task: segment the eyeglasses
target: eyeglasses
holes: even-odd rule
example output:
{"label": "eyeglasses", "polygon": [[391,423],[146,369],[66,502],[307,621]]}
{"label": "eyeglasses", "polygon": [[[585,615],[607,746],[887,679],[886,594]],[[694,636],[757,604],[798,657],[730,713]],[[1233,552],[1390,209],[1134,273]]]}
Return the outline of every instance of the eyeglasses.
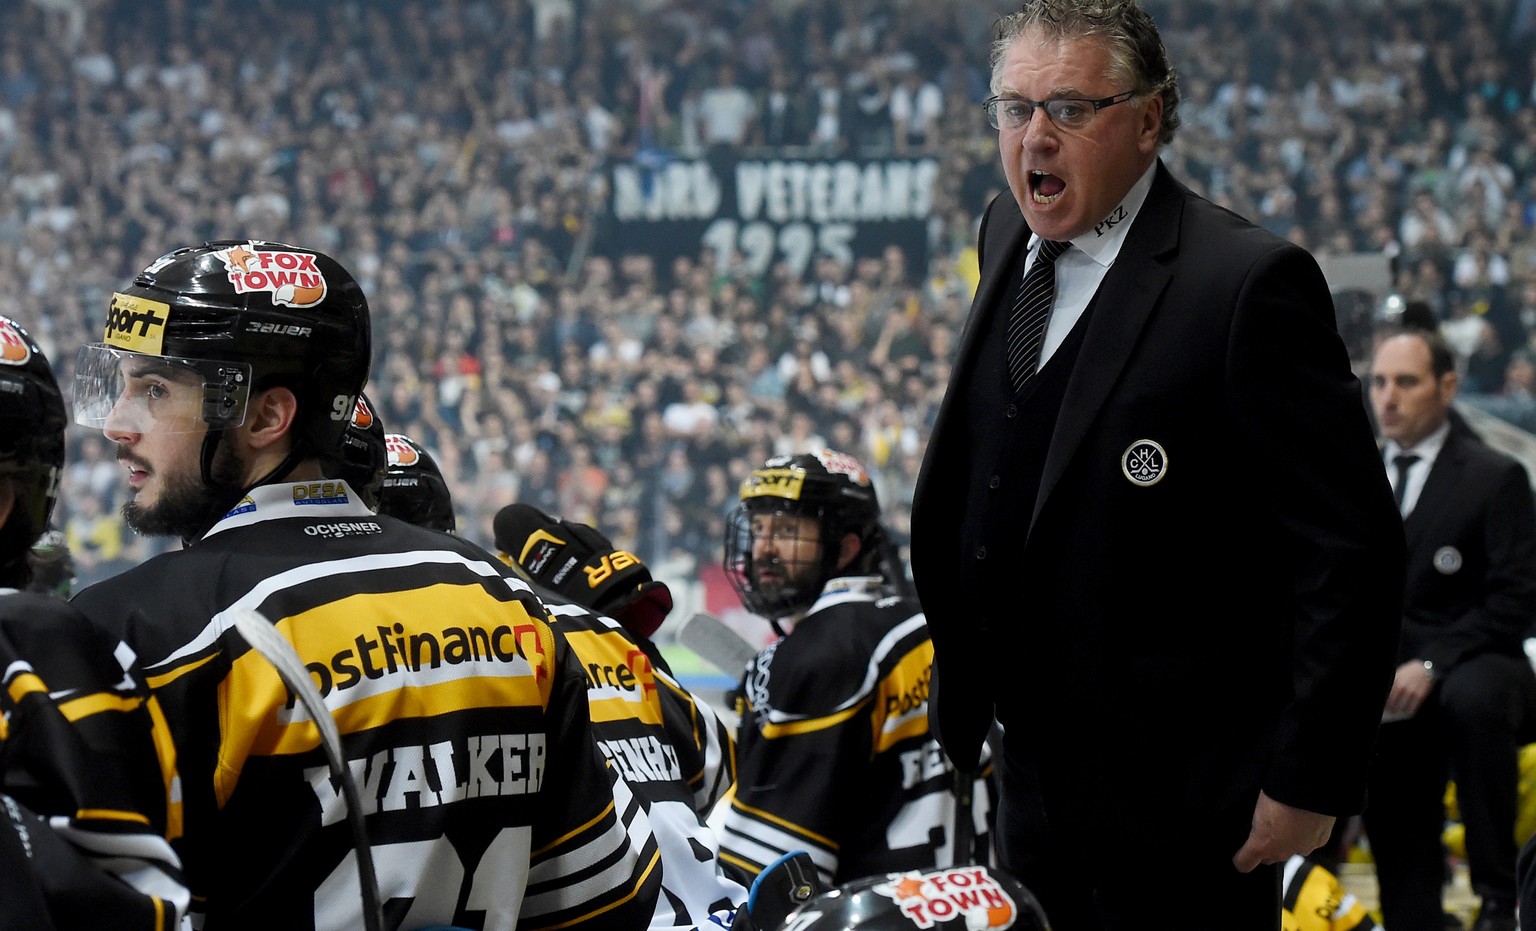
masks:
{"label": "eyeglasses", "polygon": [[1052,123],[1058,128],[1070,131],[1081,130],[1091,123],[1101,109],[1132,99],[1136,92],[1132,90],[1099,99],[1077,98],[1055,98],[1038,102],[1020,97],[993,96],[982,103],[990,124],[995,129],[1019,130],[1031,121],[1035,107],[1043,109]]}

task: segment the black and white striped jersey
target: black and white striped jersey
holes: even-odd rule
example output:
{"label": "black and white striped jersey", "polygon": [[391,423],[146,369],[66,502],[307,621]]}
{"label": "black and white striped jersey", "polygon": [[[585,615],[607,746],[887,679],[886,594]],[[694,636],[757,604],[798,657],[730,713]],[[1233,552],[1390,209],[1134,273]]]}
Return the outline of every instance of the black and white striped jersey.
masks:
{"label": "black and white striped jersey", "polygon": [[359,787],[388,924],[406,929],[437,925],[529,931],[581,923],[594,928],[635,929],[648,923],[659,887],[659,853],[639,811],[639,829],[627,830],[589,721],[585,678],[565,644],[553,635],[542,605],[512,572],[470,542],[371,513],[343,481],[261,485],[190,548],[161,556],[79,593],[74,603],[135,648],[169,722],[178,754],[186,830],[178,845],[192,891],[194,920],[210,931],[231,928],[351,929],[360,926],[356,859],[340,786],[330,775],[315,726],[272,668],[230,626],[233,609],[254,608],[271,621],[304,661],[340,732],[348,767]]}
{"label": "black and white striped jersey", "polygon": [[131,650],[93,627],[79,612],[56,598],[0,588],[0,929],[45,928],[66,931],[101,928],[108,914],[111,926],[129,931],[168,931],[179,926],[190,898],[180,875],[180,863],[165,835],[179,830],[179,807],[175,805],[174,755],[164,723],[136,671]]}
{"label": "black and white striped jersey", "polygon": [[[917,602],[883,595],[878,577],[834,578],[788,636],[764,648],[748,666],[738,694],[737,789],[723,824],[722,849],[726,861],[756,874],[788,851],[807,850],[826,880],[836,885],[878,873],[946,866],[956,862],[954,772],[928,727],[927,702],[933,648]],[[989,802],[984,781],[977,781],[971,814],[976,835],[985,844]]]}
{"label": "black and white striped jersey", "polygon": [[556,632],[566,640],[585,672],[593,726],[599,746],[623,781],[642,802],[662,853],[662,889],[650,929],[729,927],[736,911],[747,899],[748,889],[721,868],[718,836],[704,821],[732,785],[734,769],[730,733],[715,711],[654,665],[629,632],[617,623],[539,589],[538,593],[549,608]]}

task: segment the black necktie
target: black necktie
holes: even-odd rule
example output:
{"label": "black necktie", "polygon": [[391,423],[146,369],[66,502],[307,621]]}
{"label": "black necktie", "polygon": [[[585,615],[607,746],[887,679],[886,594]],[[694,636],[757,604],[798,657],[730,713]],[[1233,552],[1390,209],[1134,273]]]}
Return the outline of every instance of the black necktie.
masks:
{"label": "black necktie", "polygon": [[1044,336],[1054,297],[1054,267],[1057,257],[1070,246],[1070,242],[1044,240],[1035,260],[1025,277],[1009,322],[1007,334],[1007,361],[1012,384],[1016,390],[1022,387],[1038,368]]}
{"label": "black necktie", "polygon": [[1399,454],[1392,459],[1396,470],[1397,480],[1395,484],[1394,493],[1395,500],[1400,513],[1402,512],[1407,482],[1407,474],[1409,469],[1420,460],[1419,456],[1411,454]]}

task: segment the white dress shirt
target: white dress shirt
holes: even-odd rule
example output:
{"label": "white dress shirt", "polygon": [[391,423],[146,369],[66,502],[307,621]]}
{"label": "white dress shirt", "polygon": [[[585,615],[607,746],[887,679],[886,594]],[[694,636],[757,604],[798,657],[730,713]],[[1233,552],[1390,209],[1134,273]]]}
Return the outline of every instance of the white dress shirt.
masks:
{"label": "white dress shirt", "polygon": [[[1062,344],[1089,304],[1120,251],[1129,230],[1149,191],[1158,163],[1154,161],[1110,214],[1092,229],[1071,241],[1074,248],[1063,252],[1056,262],[1055,296],[1041,350],[1040,365],[1044,365],[1056,349]],[[1035,261],[1042,239],[1037,235],[1032,237],[1025,274]]]}
{"label": "white dress shirt", "polygon": [[1445,442],[1450,430],[1450,424],[1448,420],[1436,430],[1413,447],[1403,448],[1394,441],[1389,441],[1384,450],[1384,462],[1389,480],[1396,494],[1397,488],[1397,470],[1394,460],[1399,454],[1416,455],[1420,459],[1408,468],[1405,475],[1406,486],[1403,491],[1401,513],[1406,518],[1415,506],[1435,461]]}

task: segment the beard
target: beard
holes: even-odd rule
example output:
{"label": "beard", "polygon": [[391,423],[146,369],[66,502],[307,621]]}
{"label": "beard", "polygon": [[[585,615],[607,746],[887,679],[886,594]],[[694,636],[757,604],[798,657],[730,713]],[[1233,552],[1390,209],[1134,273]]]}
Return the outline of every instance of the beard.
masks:
{"label": "beard", "polygon": [[147,536],[176,536],[185,540],[198,535],[214,521],[228,511],[245,491],[242,465],[232,448],[220,438],[210,470],[211,483],[202,482],[200,464],[194,463],[190,469],[166,474],[159,500],[146,507],[135,498],[126,502],[120,511],[130,529]]}

